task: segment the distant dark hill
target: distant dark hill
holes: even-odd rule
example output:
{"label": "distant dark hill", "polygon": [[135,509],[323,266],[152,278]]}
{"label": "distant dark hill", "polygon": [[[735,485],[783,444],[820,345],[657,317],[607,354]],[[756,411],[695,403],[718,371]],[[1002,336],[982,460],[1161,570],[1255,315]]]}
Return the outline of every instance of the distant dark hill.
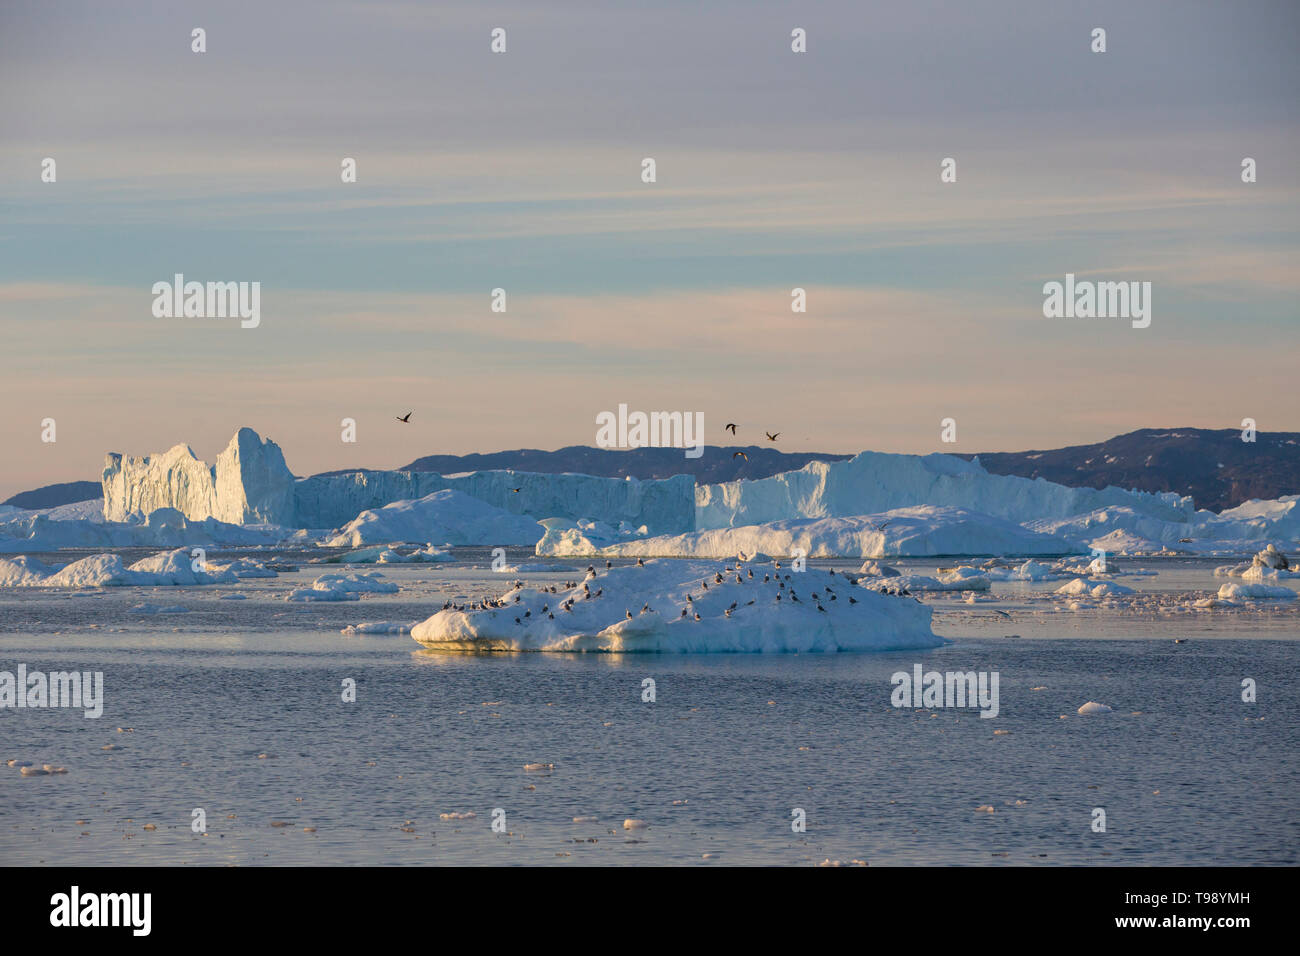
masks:
{"label": "distant dark hill", "polygon": [[1051,450],[979,454],[980,463],[991,473],[1044,479],[1070,486],[1102,488],[1109,485],[1148,491],[1173,491],[1193,497],[1197,507],[1220,511],[1253,498],[1275,498],[1300,492],[1300,433],[1258,432],[1254,443],[1242,442],[1240,429],[1152,428],[1142,429],[1093,444]]}
{"label": "distant dark hill", "polygon": [[17,494],[0,504],[27,509],[35,509],[48,508],[102,497],[102,484],[97,481],[76,481],[50,485]]}
{"label": "distant dark hill", "polygon": [[[419,458],[399,470],[432,472],[447,474],[486,470],[511,470],[550,474],[577,473],[605,477],[652,479],[690,473],[699,483],[716,483],[740,478],[755,479],[801,468],[811,460],[835,461],[849,459],[852,455],[811,453],[785,453],[769,446],[706,447],[700,458],[686,458],[682,448],[642,448],[626,450],[613,450],[582,446],[570,446],[553,451],[526,449],[460,456],[436,455]],[[744,452],[749,460],[733,457],[736,451]],[[348,469],[324,474],[339,474],[358,470]]]}

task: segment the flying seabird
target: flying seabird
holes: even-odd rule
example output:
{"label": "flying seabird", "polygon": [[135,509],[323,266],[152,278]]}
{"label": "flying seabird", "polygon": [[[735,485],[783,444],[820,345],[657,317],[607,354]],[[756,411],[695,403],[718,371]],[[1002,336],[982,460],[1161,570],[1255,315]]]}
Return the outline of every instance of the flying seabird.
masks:
{"label": "flying seabird", "polygon": [[736,433],[736,429],[737,427],[735,423],[729,423],[724,426],[724,430],[730,430],[734,436]]}
{"label": "flying seabird", "polygon": [[779,436],[780,432],[774,433],[765,433],[769,441],[775,442]]}
{"label": "flying seabird", "polygon": [[409,423],[412,412],[408,412],[405,416],[397,417],[396,416],[397,420],[405,423]]}

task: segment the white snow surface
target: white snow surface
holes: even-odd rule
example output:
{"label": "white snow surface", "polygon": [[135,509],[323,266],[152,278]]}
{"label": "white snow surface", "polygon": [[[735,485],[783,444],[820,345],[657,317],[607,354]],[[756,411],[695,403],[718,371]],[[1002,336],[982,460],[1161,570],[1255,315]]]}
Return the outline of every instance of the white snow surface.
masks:
{"label": "white snow surface", "polygon": [[407,541],[412,542],[438,541],[456,546],[473,544],[512,545],[534,544],[543,531],[534,518],[510,513],[458,491],[442,490],[413,501],[397,501],[378,509],[364,511],[341,529],[340,533],[326,542],[327,546],[358,548],[367,545]]}
{"label": "white snow surface", "polygon": [[[935,647],[944,642],[930,630],[931,610],[911,598],[880,595],[857,588],[841,576],[814,569],[790,576],[803,595],[799,604],[777,599],[778,582],[761,583],[761,573],[785,575],[771,564],[742,565],[739,584],[734,563],[691,560],[649,560],[642,566],[628,565],[588,575],[583,585],[556,594],[513,588],[500,596],[504,606],[475,610],[441,610],[412,629],[411,636],[428,647],[463,650],[583,652],[807,652],[909,649]],[[822,592],[823,611],[818,611],[812,592]],[[743,572],[752,567],[758,577],[751,579]],[[839,599],[829,600],[828,586]],[[572,598],[572,611],[562,608]]]}

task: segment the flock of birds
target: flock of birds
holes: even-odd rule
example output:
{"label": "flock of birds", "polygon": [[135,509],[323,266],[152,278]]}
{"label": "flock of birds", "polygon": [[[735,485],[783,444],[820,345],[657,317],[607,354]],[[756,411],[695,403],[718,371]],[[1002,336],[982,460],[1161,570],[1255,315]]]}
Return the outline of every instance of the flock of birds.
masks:
{"label": "flock of birds", "polygon": [[[768,441],[775,443],[781,433],[779,431],[775,433],[764,431]],[[403,416],[395,416],[396,420],[403,423],[409,423],[413,412],[409,411]],[[738,425],[735,423],[729,423],[724,426],[724,430],[729,430],[734,438]],[[733,459],[737,457],[741,458],[748,462],[748,456],[742,451],[736,451],[733,455]],[[516,488],[511,490],[517,493],[522,489]]]}
{"label": "flock of birds", "polygon": [[[773,572],[764,572],[760,583],[752,568],[742,568],[740,563],[725,565],[723,571],[715,572],[711,586],[709,577],[701,580],[702,591],[732,583],[742,585],[752,582],[756,585],[775,583],[774,604],[779,605],[785,600],[792,604],[804,603],[797,593],[790,573],[780,574],[781,564],[779,560],[773,562]],[[561,595],[569,591],[573,592],[553,609],[547,601],[538,612],[553,621],[556,611],[572,613],[576,602],[599,599],[604,593],[603,585],[592,591],[590,583],[600,575],[594,564],[587,567],[583,582],[571,581],[536,589],[539,594]],[[441,609],[464,612],[504,609],[522,602],[519,592],[526,583],[517,579],[513,584],[513,602],[503,598],[487,598],[463,606],[447,601]],[[839,596],[829,584],[823,584],[820,591],[814,590],[807,595],[820,613],[827,613],[823,602],[839,601]],[[687,606],[682,608],[680,618],[702,621],[701,615],[694,607],[696,596],[690,592],[686,596]],[[911,597],[907,588],[884,584],[873,589],[888,596]],[[525,609],[522,614],[514,618],[514,623],[522,627],[532,616],[532,609]],[[724,617],[729,618],[741,605],[737,599],[724,609]],[[639,614],[654,613],[648,601],[640,609]],[[856,586],[856,579],[843,574],[847,587]],[[625,619],[632,620],[634,616],[630,608],[625,608]],[[851,606],[859,603],[858,599],[850,595],[846,598]],[[645,567],[644,558],[637,558],[636,566]],[[605,570],[613,569],[613,561],[606,560]],[[756,598],[746,602],[745,606],[755,605]],[[829,576],[836,576],[835,569],[829,569]],[[580,595],[575,592],[580,585],[582,590]]]}

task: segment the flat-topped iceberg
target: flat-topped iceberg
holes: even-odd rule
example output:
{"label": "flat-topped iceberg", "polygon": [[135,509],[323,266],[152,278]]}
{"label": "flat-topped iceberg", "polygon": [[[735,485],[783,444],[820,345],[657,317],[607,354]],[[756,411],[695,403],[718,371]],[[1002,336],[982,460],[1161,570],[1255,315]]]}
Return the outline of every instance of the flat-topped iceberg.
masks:
{"label": "flat-topped iceberg", "polygon": [[727,557],[741,552],[792,555],[801,552],[808,557],[907,557],[982,554],[1055,555],[1080,552],[1081,547],[1068,540],[1031,531],[1009,521],[965,509],[919,505],[875,514],[825,518],[782,519],[761,524],[705,530],[680,535],[618,541],[572,532],[549,533],[537,544],[537,555],[565,555]]}
{"label": "flat-topped iceberg", "polygon": [[429,648],[479,651],[626,652],[815,652],[913,649],[939,646],[944,642],[931,631],[931,609],[908,597],[888,596],[857,588],[839,574],[813,569],[798,573],[774,565],[686,560],[650,560],[645,563],[589,572],[581,584],[554,593],[513,587],[494,600],[472,608],[442,610],[411,629],[411,637]]}
{"label": "flat-topped iceberg", "polygon": [[696,529],[707,529],[750,525],[798,517],[818,518],[880,513],[917,504],[967,509],[1020,523],[1035,518],[1066,518],[1113,505],[1130,507],[1141,514],[1173,522],[1188,522],[1193,512],[1192,500],[1172,493],[1131,492],[1118,489],[1071,488],[1043,480],[989,474],[979,463],[941,454],[918,456],[864,451],[847,462],[810,462],[804,468],[762,479],[696,486]]}

